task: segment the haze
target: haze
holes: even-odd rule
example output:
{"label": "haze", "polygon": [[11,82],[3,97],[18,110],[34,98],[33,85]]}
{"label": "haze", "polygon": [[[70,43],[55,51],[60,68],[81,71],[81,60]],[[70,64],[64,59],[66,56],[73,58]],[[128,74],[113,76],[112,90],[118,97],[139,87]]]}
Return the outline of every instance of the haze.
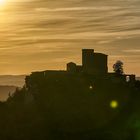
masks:
{"label": "haze", "polygon": [[94,48],[95,50],[109,55],[109,69],[111,72],[113,63],[117,60],[122,60],[124,63],[125,72],[140,75],[140,5],[140,0],[8,0],[5,4],[0,6],[0,74],[27,74],[33,71],[51,69],[65,69],[65,63],[72,61],[76,61],[77,63],[81,63],[81,48]]}

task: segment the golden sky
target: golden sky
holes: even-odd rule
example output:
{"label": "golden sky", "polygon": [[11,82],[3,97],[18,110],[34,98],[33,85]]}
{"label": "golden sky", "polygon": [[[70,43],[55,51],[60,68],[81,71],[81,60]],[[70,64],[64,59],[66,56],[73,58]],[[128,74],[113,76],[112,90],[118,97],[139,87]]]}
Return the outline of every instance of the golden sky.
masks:
{"label": "golden sky", "polygon": [[65,64],[70,61],[74,61],[80,64],[81,62],[81,48],[92,48],[99,52],[105,53],[109,55],[109,70],[112,71],[112,65],[117,60],[122,60],[124,63],[125,72],[140,75],[140,0],[4,0],[0,0],[0,74],[24,74],[39,70],[54,69],[65,69]]}

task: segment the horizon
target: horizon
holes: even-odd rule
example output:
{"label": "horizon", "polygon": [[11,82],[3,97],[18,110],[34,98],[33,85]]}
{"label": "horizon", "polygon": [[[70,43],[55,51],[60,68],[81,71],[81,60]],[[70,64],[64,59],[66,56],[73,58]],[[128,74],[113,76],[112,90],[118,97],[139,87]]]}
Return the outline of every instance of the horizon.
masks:
{"label": "horizon", "polygon": [[108,63],[109,73],[113,71],[112,65],[118,60],[124,61],[124,72],[130,74],[134,74],[138,77],[140,77],[140,28],[139,24],[140,20],[140,0],[110,0],[106,0],[106,2],[103,0],[81,0],[77,1],[69,0],[54,1],[50,0],[46,1],[47,0],[0,0],[0,28],[1,32],[0,35],[1,39],[0,48],[1,53],[0,58],[0,75],[18,75],[29,74],[34,71],[55,70],[65,70],[66,63],[73,61],[81,65],[81,49],[84,48],[89,49],[89,48],[93,49],[97,52],[106,53],[109,57]]}

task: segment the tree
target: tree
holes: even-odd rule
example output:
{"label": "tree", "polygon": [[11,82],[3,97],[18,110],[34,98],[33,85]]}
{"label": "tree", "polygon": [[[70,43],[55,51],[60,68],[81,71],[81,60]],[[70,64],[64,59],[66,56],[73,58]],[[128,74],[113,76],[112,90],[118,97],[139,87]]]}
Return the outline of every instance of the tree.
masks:
{"label": "tree", "polygon": [[118,59],[114,65],[113,64],[113,69],[116,74],[121,75],[124,73],[123,68],[123,62],[119,60]]}

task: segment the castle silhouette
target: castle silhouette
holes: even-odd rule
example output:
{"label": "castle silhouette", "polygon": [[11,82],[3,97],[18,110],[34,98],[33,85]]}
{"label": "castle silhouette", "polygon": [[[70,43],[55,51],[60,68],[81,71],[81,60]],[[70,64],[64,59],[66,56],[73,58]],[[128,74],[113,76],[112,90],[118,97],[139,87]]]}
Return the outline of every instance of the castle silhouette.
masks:
{"label": "castle silhouette", "polygon": [[75,63],[71,62],[67,64],[67,72],[82,72],[87,74],[100,75],[104,75],[108,73],[108,69],[107,62],[108,56],[105,54],[99,53],[95,53],[93,49],[83,49],[82,52],[82,65],[76,65]]}
{"label": "castle silhouette", "polygon": [[[132,74],[124,74],[118,75],[114,72],[108,72],[108,55],[101,53],[94,52],[94,49],[82,49],[82,65],[77,65],[76,63],[72,62],[67,63],[66,66],[66,70],[49,70],[36,72],[32,72],[31,76],[32,75],[37,75],[42,77],[42,76],[44,77],[48,75],[54,75],[55,77],[56,73],[58,76],[59,74],[64,76],[74,74],[75,76],[79,74],[81,75],[85,75],[99,78],[104,79],[110,79],[116,82],[117,83],[121,83],[121,82],[125,83],[129,83],[131,87],[132,86],[136,80],[136,76]],[[25,78],[28,79],[28,76]]]}
{"label": "castle silhouette", "polygon": [[[72,73],[81,73],[86,74],[93,75],[97,77],[98,75],[99,77],[102,76],[110,77],[114,78],[114,77],[116,78],[116,74],[114,73],[109,73],[108,70],[108,55],[102,53],[98,53],[94,52],[94,49],[82,49],[82,65],[77,65],[73,62],[68,63],[67,66],[67,72]],[[128,74],[122,74],[124,75],[119,75],[117,78],[119,77],[121,79],[126,82],[128,82],[128,81],[132,83],[136,81],[135,75],[131,74],[132,75]]]}

